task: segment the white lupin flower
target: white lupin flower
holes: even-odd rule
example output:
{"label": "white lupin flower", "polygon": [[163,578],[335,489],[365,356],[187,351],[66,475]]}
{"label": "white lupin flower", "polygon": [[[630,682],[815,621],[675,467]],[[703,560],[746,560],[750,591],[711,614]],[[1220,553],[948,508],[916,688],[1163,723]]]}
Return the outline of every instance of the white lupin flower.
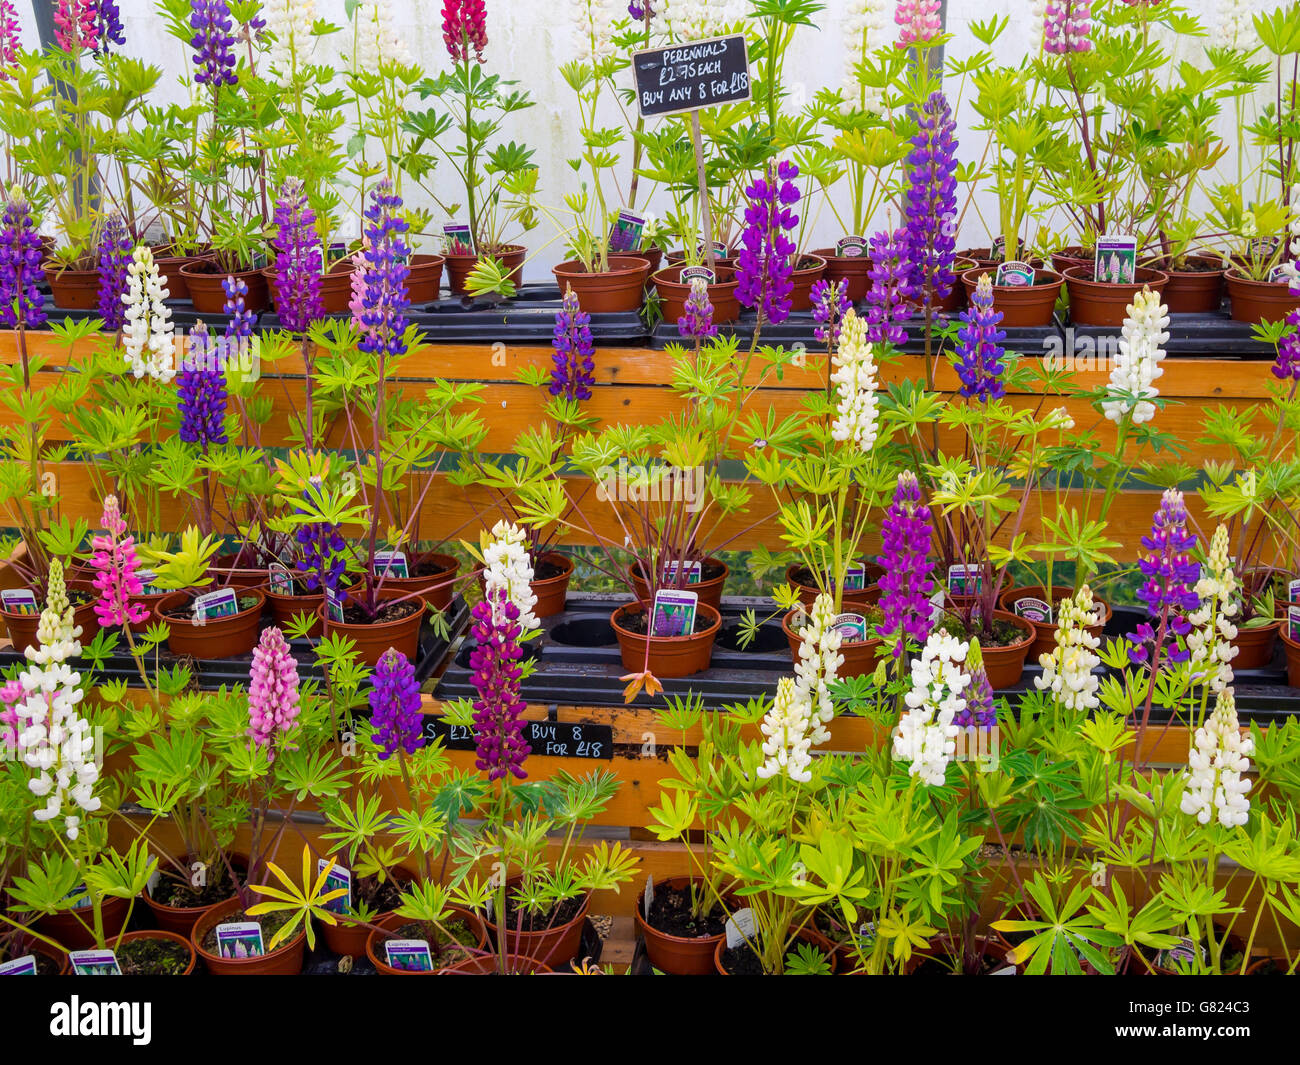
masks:
{"label": "white lupin flower", "polygon": [[485,565],[483,576],[485,594],[490,595],[498,590],[504,590],[508,599],[518,607],[521,630],[525,632],[538,627],[539,621],[533,613],[537,598],[530,588],[534,572],[527,550],[524,530],[502,519],[494,525],[488,537],[484,537],[483,554]]}
{"label": "white lupin flower", "polygon": [[722,35],[744,16],[740,5],[733,0],[663,0],[662,17],[670,35],[677,41],[699,40]]}
{"label": "white lupin flower", "polygon": [[1092,671],[1101,662],[1096,652],[1101,640],[1087,629],[1100,623],[1100,610],[1095,604],[1090,587],[1084,584],[1076,594],[1061,601],[1058,609],[1054,651],[1039,656],[1042,674],[1033,680],[1038,690],[1050,690],[1055,700],[1066,710],[1088,710],[1099,706],[1097,693],[1101,680]]}
{"label": "white lupin flower", "polygon": [[851,0],[842,25],[842,34],[845,45],[843,81],[843,93],[846,103],[844,110],[851,113],[862,109],[879,113],[882,106],[882,94],[878,89],[861,85],[857,77],[856,69],[870,53],[886,43],[886,28],[893,23],[893,10],[896,0]]}
{"label": "white lupin flower", "polygon": [[353,15],[353,68],[359,71],[375,72],[384,63],[409,63],[409,53],[404,43],[393,27],[391,11],[389,0],[361,0]]}
{"label": "white lupin flower", "polygon": [[893,758],[909,762],[909,775],[920,777],[926,785],[939,786],[944,783],[946,768],[955,752],[955,738],[959,730],[953,721],[966,705],[964,693],[973,679],[962,668],[971,646],[940,629],[931,633],[920,656],[911,661],[911,688],[904,700],[907,707],[893,736]]}
{"label": "white lupin flower", "polygon": [[613,56],[615,52],[612,36],[614,31],[615,9],[613,0],[572,0],[567,8],[572,21],[575,46],[575,58],[581,62],[590,65]]}
{"label": "white lupin flower", "polygon": [[316,16],[314,0],[264,0],[261,13],[273,38],[268,54],[268,65],[282,84],[287,81],[295,66],[300,67],[309,60],[317,39],[310,34]]}
{"label": "white lupin flower", "polygon": [[1252,783],[1244,776],[1250,769],[1249,756],[1254,753],[1253,738],[1240,732],[1233,691],[1230,687],[1219,693],[1215,709],[1206,725],[1197,729],[1188,758],[1187,785],[1180,803],[1182,812],[1195,817],[1200,824],[1207,825],[1214,819],[1226,828],[1245,826],[1248,820],[1250,803],[1247,795]]}
{"label": "white lupin flower", "polygon": [[174,359],[175,338],[170,309],[164,304],[170,292],[160,275],[151,250],[143,245],[136,248],[127,269],[127,291],[121,296],[125,306],[123,329],[124,358],[136,379],[148,376],[162,383],[168,382],[175,376]]}
{"label": "white lupin flower", "polygon": [[1117,358],[1111,373],[1108,391],[1113,398],[1102,402],[1103,412],[1107,418],[1117,423],[1131,411],[1135,425],[1152,420],[1157,410],[1152,402],[1160,393],[1153,383],[1164,372],[1160,364],[1166,355],[1162,346],[1168,339],[1169,315],[1158,294],[1144,287],[1127,309]]}
{"label": "white lupin flower", "polygon": [[811,780],[811,740],[808,734],[809,716],[807,703],[799,694],[796,681],[789,677],[781,677],[779,682],[772,706],[761,723],[761,730],[766,738],[762,745],[765,761],[755,772],[760,779],[768,779],[783,773],[799,783]]}
{"label": "white lupin flower", "polygon": [[866,322],[850,308],[843,318],[839,346],[832,359],[833,372],[830,380],[836,390],[838,415],[832,426],[832,438],[838,441],[852,440],[864,452],[870,452],[875,444],[878,430],[877,417],[876,371],[873,346],[866,340]]}
{"label": "white lupin flower", "polygon": [[1212,537],[1207,562],[1195,587],[1201,606],[1187,617],[1193,629],[1185,638],[1193,671],[1202,675],[1212,691],[1221,692],[1233,683],[1234,675],[1230,663],[1240,650],[1232,644],[1239,630],[1232,619],[1239,613],[1239,586],[1231,565],[1227,528],[1220,523]]}
{"label": "white lupin flower", "polygon": [[819,592],[810,612],[808,620],[799,632],[800,640],[795,670],[798,694],[808,707],[810,742],[815,746],[827,742],[831,736],[825,727],[834,717],[833,701],[828,688],[836,680],[838,668],[844,663],[844,657],[839,653],[842,637],[834,624],[835,616],[832,596]]}
{"label": "white lupin flower", "polygon": [[1211,35],[1211,46],[1243,52],[1253,49],[1258,42],[1253,23],[1253,0],[1219,0],[1217,15]]}

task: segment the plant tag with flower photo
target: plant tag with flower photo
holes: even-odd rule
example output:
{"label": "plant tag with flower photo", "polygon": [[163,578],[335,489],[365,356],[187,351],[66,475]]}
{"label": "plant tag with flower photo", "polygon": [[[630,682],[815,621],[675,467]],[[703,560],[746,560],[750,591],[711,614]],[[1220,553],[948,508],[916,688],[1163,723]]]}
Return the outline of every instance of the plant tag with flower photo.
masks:
{"label": "plant tag with flower photo", "polygon": [[[333,913],[346,914],[351,912],[351,873],[347,867],[335,862],[329,872],[322,888],[323,893],[343,889],[346,893],[324,904],[325,909]],[[321,875],[329,864],[329,860],[325,858],[317,858],[317,877]]]}
{"label": "plant tag with flower photo", "polygon": [[1095,248],[1093,281],[1115,284],[1133,284],[1136,274],[1137,241],[1134,236],[1126,234],[1109,234],[1099,237]]}
{"label": "plant tag with flower photo", "polygon": [[406,579],[409,575],[408,562],[405,553],[401,551],[375,551],[374,572],[376,576],[383,576],[400,579]]}
{"label": "plant tag with flower photo", "polygon": [[433,970],[432,956],[429,943],[424,940],[387,940],[384,945],[386,963],[392,968],[408,972],[429,972]]}
{"label": "plant tag with flower photo", "polygon": [[849,564],[845,571],[843,586],[843,591],[857,591],[864,590],[866,586],[866,566],[861,563]]}
{"label": "plant tag with flower photo", "polygon": [[336,589],[325,588],[325,600],[327,617],[332,622],[338,624],[344,623],[345,619],[343,603]]}
{"label": "plant tag with flower photo", "polygon": [[643,230],[645,225],[645,219],[624,208],[619,210],[618,215],[611,227],[608,250],[614,253],[634,252],[639,249]]}
{"label": "plant tag with flower photo", "polygon": [[1300,642],[1300,606],[1293,605],[1288,607],[1287,616],[1287,621],[1288,635],[1291,640],[1296,642]]}
{"label": "plant tag with flower photo", "polygon": [[1023,287],[1032,286],[1036,279],[1036,270],[1027,263],[1021,261],[1001,262],[997,268],[995,279],[995,285],[1000,286]]}
{"label": "plant tag with flower photo", "polygon": [[863,615],[855,613],[844,613],[839,615],[834,619],[833,628],[840,633],[842,640],[853,642],[863,642],[867,639],[866,620]]}
{"label": "plant tag with flower photo", "polygon": [[660,588],[655,593],[650,630],[650,635],[657,637],[679,637],[693,634],[698,604],[698,594],[693,592]]}
{"label": "plant tag with flower photo", "polygon": [[35,955],[28,954],[5,962],[0,963],[0,976],[7,975],[38,975]]}
{"label": "plant tag with flower photo", "polygon": [[1034,597],[1024,597],[1015,601],[1013,610],[1016,616],[1032,621],[1047,623],[1052,623],[1052,606],[1044,600]]}
{"label": "plant tag with flower photo", "polygon": [[83,950],[69,952],[68,957],[75,975],[83,976],[100,975],[123,975],[114,952],[110,950]]}
{"label": "plant tag with flower photo", "polygon": [[256,922],[232,922],[220,924],[216,927],[217,952],[220,957],[228,959],[238,959],[262,957],[265,953],[261,925]]}
{"label": "plant tag with flower photo", "polygon": [[982,591],[983,579],[982,567],[978,564],[956,564],[949,566],[947,577],[948,591],[954,595],[967,596],[979,595]]}
{"label": "plant tag with flower photo", "polygon": [[1295,579],[1288,582],[1288,603],[1300,603],[1300,579]]}
{"label": "plant tag with flower photo", "polygon": [[648,920],[650,912],[655,896],[655,889],[652,875],[648,875],[643,893],[643,916]]}
{"label": "plant tag with flower photo", "polygon": [[279,562],[273,562],[268,567],[269,588],[272,592],[279,595],[289,596],[293,595],[293,578],[286,566]]}
{"label": "plant tag with flower photo", "polygon": [[681,284],[688,285],[696,278],[702,279],[706,285],[713,285],[716,280],[716,273],[705,265],[684,267],[681,272],[679,278]]}
{"label": "plant tag with flower photo", "polygon": [[686,584],[699,584],[702,579],[702,563],[698,561],[681,562],[674,560],[664,563],[662,579],[667,584],[678,584],[680,570],[684,572]]}
{"label": "plant tag with flower photo", "polygon": [[40,613],[34,593],[29,589],[4,589],[0,594],[0,601],[7,612],[23,615],[35,615]]}
{"label": "plant tag with flower photo", "polygon": [[474,249],[473,236],[469,224],[449,224],[443,226],[445,245],[448,254],[459,255],[474,255]]}
{"label": "plant tag with flower photo", "polygon": [[726,923],[725,927],[726,941],[728,949],[734,949],[747,940],[752,941],[755,935],[756,923],[753,908],[744,908],[733,913]]}
{"label": "plant tag with flower photo", "polygon": [[206,620],[232,617],[238,613],[239,609],[236,591],[230,587],[199,595],[193,602],[193,617],[196,624],[201,624]]}
{"label": "plant tag with flower photo", "polygon": [[859,258],[866,255],[868,247],[867,239],[858,235],[852,235],[841,238],[836,245],[836,256],[847,258]]}

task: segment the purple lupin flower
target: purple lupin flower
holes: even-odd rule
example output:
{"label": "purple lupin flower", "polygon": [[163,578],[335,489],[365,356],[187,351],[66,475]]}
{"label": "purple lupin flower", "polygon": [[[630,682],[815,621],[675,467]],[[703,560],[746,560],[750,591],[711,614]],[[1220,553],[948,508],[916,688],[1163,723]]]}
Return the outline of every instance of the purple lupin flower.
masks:
{"label": "purple lupin flower", "polygon": [[106,329],[115,331],[121,327],[125,318],[125,306],[123,298],[127,290],[128,272],[133,250],[130,234],[120,216],[114,211],[107,218],[101,231],[98,249],[98,263],[100,275],[98,298],[99,313]]}
{"label": "purple lupin flower", "polygon": [[1282,380],[1300,381],[1300,309],[1294,309],[1287,315],[1286,321],[1291,328],[1277,341],[1277,354],[1275,362],[1271,369],[1274,376]]}
{"label": "purple lupin flower", "polygon": [[226,0],[191,0],[190,26],[194,33],[190,43],[194,51],[192,61],[198,68],[194,76],[195,83],[214,86],[237,84],[236,61],[234,46],[235,40],[231,15]]}
{"label": "purple lupin flower", "polygon": [[[1153,521],[1152,531],[1140,541],[1148,553],[1139,560],[1139,568],[1145,580],[1135,593],[1137,598],[1147,606],[1148,616],[1156,623],[1144,622],[1128,637],[1130,644],[1129,657],[1136,665],[1151,662],[1162,632],[1175,638],[1187,636],[1193,626],[1186,616],[1199,608],[1200,600],[1194,588],[1200,577],[1200,565],[1191,558],[1198,540],[1187,528],[1188,515],[1182,491],[1171,489],[1165,491]],[[1185,661],[1190,654],[1175,644],[1168,649],[1166,657],[1173,662]]]}
{"label": "purple lupin flower", "polygon": [[907,257],[907,229],[898,229],[892,233],[885,231],[876,232],[871,239],[869,253],[872,265],[869,274],[871,285],[866,297],[866,339],[871,343],[882,344],[887,343],[900,348],[907,340],[906,330],[899,324],[911,317],[910,302],[914,292],[911,282],[911,270]]}
{"label": "purple lupin flower", "polygon": [[205,452],[210,444],[227,444],[224,422],[227,408],[227,394],[224,370],[220,364],[215,345],[204,323],[200,319],[190,331],[186,357],[176,378],[177,395],[180,420],[179,437],[183,442],[198,444]]}
{"label": "purple lupin flower", "polygon": [[906,160],[905,214],[906,218],[906,257],[911,269],[910,283],[923,305],[932,307],[951,293],[954,281],[952,268],[955,256],[956,183],[955,174],[956,127],[949,104],[942,91],[935,91],[926,101],[918,116],[919,131],[911,140],[913,147]]}
{"label": "purple lupin flower", "polygon": [[774,168],[769,162],[765,177],[758,178],[745,190],[749,201],[745,214],[746,227],[742,236],[737,269],[737,298],[742,305],[758,309],[760,323],[779,324],[789,316],[791,304],[794,243],[786,234],[796,228],[799,218],[790,209],[801,197],[793,179],[798,176],[798,169],[793,163],[783,161]]}
{"label": "purple lupin flower", "polygon": [[380,658],[375,668],[368,697],[374,741],[380,749],[379,758],[386,761],[399,749],[413,755],[424,743],[420,690],[412,665],[403,653],[390,648]]}
{"label": "purple lupin flower", "polygon": [[553,366],[549,391],[551,395],[574,401],[588,400],[592,395],[591,386],[594,382],[594,353],[589,314],[580,310],[578,298],[570,285],[566,290],[561,309],[556,314],[553,338]]}
{"label": "purple lupin flower", "polygon": [[880,605],[884,618],[877,631],[882,638],[893,641],[893,654],[896,659],[904,654],[909,636],[919,647],[929,638],[931,623],[930,596],[935,588],[931,576],[933,564],[929,554],[931,543],[931,516],[922,499],[919,483],[915,473],[905,470],[898,477],[892,504],[883,519],[881,527],[882,552],[877,561],[885,572],[878,582],[881,592]]}
{"label": "purple lupin flower", "polygon": [[987,673],[982,664],[971,671],[971,681],[964,693],[965,707],[954,716],[953,724],[961,728],[973,727],[982,728],[990,728],[997,723],[993,692]]}
{"label": "purple lupin flower", "polygon": [[224,312],[231,317],[226,329],[226,340],[246,340],[252,337],[253,314],[246,309],[245,299],[248,293],[248,287],[246,281],[229,274],[222,282],[225,295]]}
{"label": "purple lupin flower", "polygon": [[46,321],[43,298],[38,288],[38,281],[42,280],[41,263],[42,248],[28,201],[20,188],[14,187],[9,191],[0,223],[0,320],[9,328],[38,327]]}
{"label": "purple lupin flower", "polygon": [[962,395],[985,403],[1005,396],[1005,388],[1002,377],[1005,367],[1002,361],[1005,351],[1001,344],[1006,335],[1004,331],[997,328],[1003,317],[1003,313],[993,310],[993,294],[991,277],[986,273],[981,275],[971,299],[970,308],[959,315],[963,324],[959,330],[956,351],[956,371],[962,383],[960,390]]}
{"label": "purple lupin flower", "polygon": [[275,235],[271,243],[276,253],[275,273],[278,296],[277,308],[281,322],[286,330],[296,333],[306,333],[314,319],[321,317],[324,312],[321,291],[323,260],[319,236],[316,230],[316,216],[310,206],[301,180],[291,177],[284,182],[274,213]]}
{"label": "purple lupin flower", "polygon": [[690,291],[684,303],[684,314],[678,318],[677,324],[680,336],[684,339],[696,342],[715,337],[719,331],[713,321],[714,309],[708,297],[708,285],[705,279],[696,277],[691,280]]}
{"label": "purple lupin flower", "polygon": [[368,223],[365,228],[366,246],[359,254],[354,283],[359,298],[354,308],[354,320],[361,334],[359,350],[374,355],[400,356],[407,351],[405,313],[410,305],[408,285],[410,249],[404,238],[409,223],[398,213],[403,203],[389,179],[382,179],[372,188],[365,214]]}
{"label": "purple lupin flower", "polygon": [[101,54],[108,54],[110,43],[120,47],[125,45],[126,40],[117,0],[96,0],[98,34],[96,51]]}
{"label": "purple lupin flower", "polygon": [[473,705],[478,769],[488,772],[489,781],[512,775],[519,779],[527,778],[522,765],[532,750],[522,737],[524,703],[520,696],[522,646],[518,607],[501,587],[473,607],[474,624],[472,632],[476,645],[470,656],[472,680],[478,696]]}
{"label": "purple lupin flower", "polygon": [[841,328],[840,323],[850,304],[847,295],[847,278],[843,278],[833,286],[828,280],[823,279],[815,282],[810,292],[814,322],[819,323],[813,328],[814,336],[830,348],[838,346]]}

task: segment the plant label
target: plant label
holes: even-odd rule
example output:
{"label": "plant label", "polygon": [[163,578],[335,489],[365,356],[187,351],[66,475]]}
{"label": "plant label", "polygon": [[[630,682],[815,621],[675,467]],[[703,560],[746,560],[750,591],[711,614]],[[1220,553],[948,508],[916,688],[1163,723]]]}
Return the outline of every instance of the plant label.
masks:
{"label": "plant label", "polygon": [[639,249],[645,223],[645,219],[625,208],[620,210],[611,228],[608,248],[610,252],[618,253],[633,252]]}
{"label": "plant label", "polygon": [[4,589],[0,594],[0,601],[5,611],[15,614],[28,615],[34,615],[39,613],[38,607],[34,593],[29,589]]}
{"label": "plant label", "polygon": [[256,922],[231,922],[217,925],[216,932],[218,948],[217,952],[220,957],[230,959],[240,959],[262,957],[265,953],[261,925]]}
{"label": "plant label", "polygon": [[643,916],[648,920],[655,893],[654,881],[652,875],[648,875],[643,893]]}
{"label": "plant label", "polygon": [[336,589],[326,588],[325,593],[326,612],[329,620],[337,624],[342,624],[345,620],[343,604]]}
{"label": "plant label", "polygon": [[843,591],[857,591],[864,590],[866,586],[866,566],[861,563],[853,563],[848,566],[845,571],[843,586]]}
{"label": "plant label", "polygon": [[753,941],[756,926],[755,917],[752,908],[744,908],[733,913],[726,923],[725,930],[727,947],[732,950],[747,940]]}
{"label": "plant label", "polygon": [[971,596],[978,595],[982,592],[983,582],[983,573],[980,564],[954,564],[949,567],[947,579],[948,589],[954,596]]}
{"label": "plant label", "polygon": [[[335,862],[330,869],[322,888],[323,892],[341,889],[345,890],[344,894],[324,904],[325,909],[333,913],[346,914],[351,912],[351,873],[347,867]],[[317,858],[317,873],[318,877],[325,872],[329,862],[327,858]]]}
{"label": "plant label", "polygon": [[277,562],[269,564],[268,571],[269,585],[272,592],[279,595],[289,596],[293,595],[293,578],[286,566],[282,563]]}
{"label": "plant label", "polygon": [[474,255],[474,243],[469,224],[450,224],[444,226],[444,236],[445,246],[448,254],[459,255]]}
{"label": "plant label", "polygon": [[75,975],[122,975],[120,967],[114,952],[110,950],[83,950],[69,952],[68,957]]}
{"label": "plant label", "polygon": [[1300,642],[1300,606],[1292,605],[1288,607],[1287,620],[1288,635],[1291,640]]}
{"label": "plant label", "polygon": [[834,629],[840,633],[843,640],[850,642],[864,642],[867,638],[866,620],[863,615],[855,613],[844,613],[835,617],[833,625]]}
{"label": "plant label", "polygon": [[1002,262],[997,267],[995,282],[996,286],[1023,287],[1032,286],[1036,280],[1036,270],[1027,263],[1021,261]]}
{"label": "plant label", "polygon": [[1117,284],[1133,284],[1136,274],[1137,241],[1134,236],[1126,234],[1108,234],[1098,238],[1095,250],[1094,265],[1094,280],[1098,282]]}
{"label": "plant label", "polygon": [[655,592],[650,631],[650,635],[657,637],[676,637],[690,635],[694,633],[698,601],[698,593],[661,588]]}
{"label": "plant label", "polygon": [[1288,582],[1288,603],[1300,603],[1300,579],[1295,579]]}
{"label": "plant label", "polygon": [[746,38],[743,33],[637,52],[632,55],[632,62],[638,108],[642,117],[683,113],[749,99],[751,92]]}
{"label": "plant label", "polygon": [[5,962],[0,964],[0,975],[38,975],[35,955],[28,954]]}
{"label": "plant label", "polygon": [[403,551],[375,551],[374,572],[378,576],[403,579],[409,576],[407,557]]}
{"label": "plant label", "polygon": [[716,273],[704,265],[684,267],[679,275],[680,283],[689,285],[696,278],[702,279],[707,286],[716,283]]}
{"label": "plant label", "polygon": [[663,570],[663,583],[676,585],[679,581],[679,573],[684,572],[686,584],[699,584],[702,579],[702,562],[698,561],[681,562],[674,560],[665,563]]}
{"label": "plant label", "polygon": [[868,240],[860,235],[851,235],[841,238],[836,245],[836,254],[841,257],[848,258],[859,258],[866,255],[868,248]]}
{"label": "plant label", "polygon": [[239,610],[236,592],[231,588],[224,588],[198,596],[193,603],[193,616],[197,625],[209,620],[232,617],[237,614]]}
{"label": "plant label", "polygon": [[433,968],[432,956],[429,944],[426,940],[406,940],[387,940],[384,945],[386,962],[392,968],[410,972],[431,972]]}
{"label": "plant label", "polygon": [[1032,621],[1047,623],[1052,623],[1052,608],[1049,602],[1033,597],[1025,597],[1015,601],[1013,609],[1016,616]]}

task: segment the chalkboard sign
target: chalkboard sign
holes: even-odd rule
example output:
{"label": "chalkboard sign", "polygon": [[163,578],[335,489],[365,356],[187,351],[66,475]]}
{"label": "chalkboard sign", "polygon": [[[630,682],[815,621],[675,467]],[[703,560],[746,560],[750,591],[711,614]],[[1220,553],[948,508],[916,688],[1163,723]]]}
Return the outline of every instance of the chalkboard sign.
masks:
{"label": "chalkboard sign", "polygon": [[[609,760],[613,759],[613,729],[610,725],[581,724],[541,721],[530,721],[525,724],[523,738],[535,755],[586,759]],[[453,750],[472,750],[476,747],[473,726],[451,725],[440,718],[425,718],[424,735],[427,740],[441,738],[446,748]]]}
{"label": "chalkboard sign", "polygon": [[686,112],[748,99],[751,94],[746,41],[742,34],[676,45],[634,53],[633,66],[640,114],[645,117]]}

